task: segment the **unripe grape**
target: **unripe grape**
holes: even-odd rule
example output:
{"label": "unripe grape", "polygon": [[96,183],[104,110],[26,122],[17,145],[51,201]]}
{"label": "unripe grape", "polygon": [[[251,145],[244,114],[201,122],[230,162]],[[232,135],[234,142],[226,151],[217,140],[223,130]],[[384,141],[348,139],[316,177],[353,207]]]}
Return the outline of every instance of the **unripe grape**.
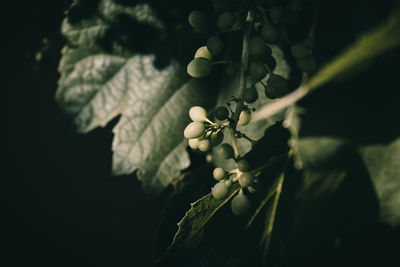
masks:
{"label": "unripe grape", "polygon": [[185,138],[190,139],[198,138],[202,136],[203,135],[205,131],[205,127],[203,123],[199,122],[192,122],[185,128],[184,133]]}
{"label": "unripe grape", "polygon": [[223,49],[223,41],[217,36],[211,36],[207,41],[207,48],[210,53],[214,56],[217,56],[222,53]]}
{"label": "unripe grape", "polygon": [[237,124],[240,125],[244,126],[245,125],[249,124],[251,120],[252,115],[250,110],[245,110],[241,111],[241,112],[239,116],[239,119]]}
{"label": "unripe grape", "polygon": [[213,177],[217,180],[221,180],[225,178],[226,177],[226,173],[225,170],[221,169],[223,168],[218,167],[214,169],[213,172]]}
{"label": "unripe grape", "polygon": [[242,96],[245,102],[250,103],[254,103],[258,98],[258,93],[255,87],[253,85],[252,87],[246,88],[243,92]]}
{"label": "unripe grape", "polygon": [[300,59],[307,58],[309,55],[309,48],[302,44],[296,44],[291,47],[291,53],[296,59]]}
{"label": "unripe grape", "polygon": [[249,210],[251,206],[251,203],[247,196],[243,194],[238,194],[232,199],[231,204],[231,209],[234,215],[239,216],[245,215]]}
{"label": "unripe grape", "polygon": [[213,58],[211,54],[207,48],[207,46],[203,46],[199,48],[198,48],[195,54],[194,58],[201,58],[199,57],[205,58],[209,60],[212,60]]}
{"label": "unripe grape", "polygon": [[217,147],[216,152],[216,153],[219,157],[223,159],[227,159],[233,157],[234,152],[232,146],[226,143],[223,144]]}
{"label": "unripe grape", "polygon": [[205,152],[210,150],[211,146],[210,140],[206,139],[202,140],[199,141],[198,149],[201,151]]}
{"label": "unripe grape", "polygon": [[207,120],[207,114],[206,110],[202,107],[198,106],[194,106],[190,108],[189,112],[189,116],[192,120],[193,121],[203,122]]}
{"label": "unripe grape", "polygon": [[289,82],[283,77],[279,75],[275,74],[271,74],[268,80],[267,86],[265,88],[265,93],[267,97],[272,99],[283,96],[289,92]]}
{"label": "unripe grape", "polygon": [[210,136],[210,141],[212,146],[217,146],[222,143],[222,142],[224,138],[223,132],[221,131],[217,131],[219,132],[213,132]]}
{"label": "unripe grape", "polygon": [[212,189],[212,194],[214,198],[218,200],[222,200],[227,197],[227,196],[229,192],[229,188],[225,185],[226,184],[222,181],[214,185],[214,186]]}
{"label": "unripe grape", "polygon": [[301,71],[309,74],[314,73],[317,69],[317,64],[315,60],[312,56],[309,56],[309,57],[301,59],[297,59],[297,66]]}
{"label": "unripe grape", "polygon": [[193,11],[189,14],[188,18],[190,25],[195,28],[203,28],[207,26],[207,22],[208,20],[206,15],[201,11]]}
{"label": "unripe grape", "polygon": [[282,7],[276,7],[269,9],[269,14],[272,19],[275,23],[277,23],[281,22],[283,15],[284,11]]}
{"label": "unripe grape", "polygon": [[191,76],[195,78],[201,78],[206,76],[210,73],[212,68],[212,64],[211,61],[205,58],[195,58],[188,64],[187,69],[187,73]]}
{"label": "unripe grape", "polygon": [[200,140],[196,138],[197,139],[189,139],[188,142],[189,146],[194,150],[198,149],[199,144]]}
{"label": "unripe grape", "polygon": [[250,73],[256,81],[262,80],[266,75],[267,74],[267,70],[262,64],[256,63],[252,63],[250,66]]}
{"label": "unripe grape", "polygon": [[279,33],[277,29],[273,25],[266,23],[261,30],[260,34],[262,39],[266,42],[272,44],[274,44],[278,42],[279,38]]}
{"label": "unripe grape", "polygon": [[228,179],[224,181],[225,184],[228,188],[232,185],[232,181]]}
{"label": "unripe grape", "polygon": [[271,49],[267,46],[263,40],[257,37],[252,37],[254,38],[251,38],[248,44],[249,55],[255,58],[261,58],[267,55],[270,55],[271,53]]}
{"label": "unripe grape", "polygon": [[250,164],[248,163],[249,162],[243,159],[242,159],[238,161],[237,164],[239,170],[243,172],[251,170],[250,169]]}
{"label": "unripe grape", "polygon": [[252,184],[255,178],[254,175],[248,172],[244,172],[244,174],[243,172],[239,179],[239,183],[241,186],[242,187],[246,187]]}
{"label": "unripe grape", "polygon": [[215,118],[217,118],[219,120],[226,120],[229,116],[229,112],[227,108],[223,106],[221,106],[217,108],[214,113]]}
{"label": "unripe grape", "polygon": [[217,28],[220,30],[226,30],[230,29],[234,26],[236,18],[234,14],[231,12],[224,12],[218,17],[217,22]]}

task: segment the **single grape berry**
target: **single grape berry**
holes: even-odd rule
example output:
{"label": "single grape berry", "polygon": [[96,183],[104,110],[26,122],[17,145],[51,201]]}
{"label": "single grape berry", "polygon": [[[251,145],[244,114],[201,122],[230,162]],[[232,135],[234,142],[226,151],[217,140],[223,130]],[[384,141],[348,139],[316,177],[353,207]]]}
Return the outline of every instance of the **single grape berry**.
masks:
{"label": "single grape berry", "polygon": [[252,184],[255,178],[254,175],[248,172],[244,172],[244,174],[243,172],[239,179],[239,183],[241,186],[242,187],[246,187]]}
{"label": "single grape berry", "polygon": [[246,109],[247,110],[242,110],[239,116],[239,119],[237,124],[242,126],[246,125],[250,123],[251,119],[252,116],[251,111]]}
{"label": "single grape berry", "polygon": [[196,138],[197,139],[189,139],[188,141],[189,147],[193,149],[194,150],[198,149],[200,140]]}
{"label": "single grape berry", "polygon": [[199,141],[198,149],[201,151],[206,152],[210,150],[211,146],[210,140],[206,139],[202,140]]}
{"label": "single grape berry", "polygon": [[291,53],[296,59],[300,59],[307,58],[309,55],[309,48],[302,44],[296,44],[291,47]]}
{"label": "single grape berry", "polygon": [[227,159],[233,157],[234,152],[232,146],[226,143],[224,143],[217,147],[216,152],[217,156],[218,156],[223,159]]}
{"label": "single grape berry", "polygon": [[207,48],[210,53],[214,56],[217,56],[222,53],[224,45],[223,46],[223,41],[217,36],[211,36],[207,41]]}
{"label": "single grape berry", "polygon": [[251,170],[250,169],[250,164],[248,163],[249,162],[243,159],[242,159],[238,161],[237,164],[238,169],[243,172]]}
{"label": "single grape berry", "polygon": [[222,142],[224,138],[223,132],[221,131],[217,131],[219,132],[213,132],[210,136],[210,141],[212,146],[217,146],[222,143]]}
{"label": "single grape berry", "polygon": [[187,73],[191,76],[195,78],[201,78],[207,76],[211,72],[212,66],[212,65],[211,61],[205,58],[203,58],[199,57],[201,58],[196,58],[194,59],[188,64],[187,69]]}
{"label": "single grape berry", "polygon": [[256,89],[253,85],[252,87],[246,88],[243,92],[242,96],[245,102],[250,103],[254,103],[258,98],[258,94]]}
{"label": "single grape berry", "polygon": [[207,48],[207,46],[203,46],[199,48],[198,48],[195,54],[194,58],[201,58],[199,57],[205,58],[209,60],[212,60],[213,58],[211,54]]}
{"label": "single grape berry", "polygon": [[278,42],[279,38],[279,33],[277,29],[273,25],[266,23],[261,30],[260,34],[262,39],[266,42],[270,44],[274,44]]}
{"label": "single grape berry", "polygon": [[299,59],[297,59],[296,64],[297,62],[297,67],[303,72],[310,74],[315,72],[317,69],[317,64],[315,60],[312,56],[310,56],[305,58]]}
{"label": "single grape berry", "polygon": [[221,181],[214,185],[214,186],[212,189],[212,194],[214,198],[218,200],[222,200],[227,197],[228,193],[229,193],[229,189],[223,181]]}
{"label": "single grape berry", "polygon": [[224,182],[227,187],[230,187],[232,185],[232,181],[228,179],[227,178]]}
{"label": "single grape berry", "polygon": [[226,120],[229,116],[229,112],[227,108],[223,106],[221,106],[217,108],[214,113],[215,118],[219,120]]}
{"label": "single grape berry", "polygon": [[221,180],[225,178],[226,177],[226,173],[225,170],[221,169],[223,168],[218,167],[214,169],[213,172],[213,177],[217,180]]}
{"label": "single grape berry", "polygon": [[202,107],[198,106],[194,106],[190,108],[189,112],[189,116],[192,120],[193,121],[203,122],[207,120],[207,114],[206,110]]}
{"label": "single grape berry", "polygon": [[207,22],[208,20],[206,15],[201,11],[193,11],[189,14],[188,18],[190,25],[195,28],[204,28],[207,26]]}
{"label": "single grape berry", "polygon": [[248,44],[249,55],[255,58],[262,58],[266,56],[271,54],[272,51],[271,50],[266,44],[263,40],[258,37],[255,37],[251,38]]}
{"label": "single grape berry", "polygon": [[271,74],[268,80],[267,85],[265,88],[265,93],[267,97],[272,99],[283,96],[289,92],[289,82],[283,77],[279,75],[275,74]]}
{"label": "single grape berry", "polygon": [[217,22],[217,28],[220,30],[226,30],[230,29],[234,26],[236,18],[234,14],[231,12],[224,12],[218,17]]}
{"label": "single grape berry", "polygon": [[203,123],[199,122],[192,122],[185,128],[184,133],[185,138],[190,139],[198,138],[202,136],[203,135],[205,131],[205,127]]}
{"label": "single grape berry", "polygon": [[249,210],[251,206],[251,203],[247,196],[243,194],[238,194],[232,199],[231,204],[231,209],[234,215],[239,216],[245,215]]}
{"label": "single grape berry", "polygon": [[264,66],[264,65],[257,63],[256,64],[255,62],[250,65],[250,73],[256,81],[262,80],[266,75],[267,74],[267,70]]}

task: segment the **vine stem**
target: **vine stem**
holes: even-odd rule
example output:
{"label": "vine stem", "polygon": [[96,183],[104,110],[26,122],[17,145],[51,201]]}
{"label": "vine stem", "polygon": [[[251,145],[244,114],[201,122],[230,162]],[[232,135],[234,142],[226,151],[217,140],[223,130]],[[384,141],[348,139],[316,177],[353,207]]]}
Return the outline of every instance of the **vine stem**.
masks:
{"label": "vine stem", "polygon": [[236,126],[242,109],[244,104],[244,101],[242,97],[242,94],[246,86],[247,74],[248,63],[249,59],[248,44],[250,34],[253,26],[254,16],[254,11],[250,9],[247,13],[246,21],[244,27],[243,41],[242,45],[241,66],[240,77],[238,94],[239,96],[235,110],[233,118],[233,122],[230,128],[230,132],[232,141],[232,145],[234,150],[234,155],[236,159],[240,157],[240,153],[238,148],[236,139],[235,134]]}

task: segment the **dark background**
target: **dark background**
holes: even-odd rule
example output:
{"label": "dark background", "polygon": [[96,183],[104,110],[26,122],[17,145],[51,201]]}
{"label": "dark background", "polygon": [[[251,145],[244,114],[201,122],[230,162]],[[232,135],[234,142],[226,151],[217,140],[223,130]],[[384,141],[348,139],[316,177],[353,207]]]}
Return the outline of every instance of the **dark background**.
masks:
{"label": "dark background", "polygon": [[[2,149],[2,168],[0,182],[1,199],[0,266],[20,266],[24,264],[47,266],[150,266],[153,262],[153,254],[162,199],[149,200],[145,196],[137,179],[132,175],[113,178],[109,177],[111,162],[112,122],[105,128],[99,128],[85,135],[78,135],[66,132],[62,120],[58,115],[54,96],[59,75],[57,68],[63,41],[59,33],[63,12],[70,1],[40,1],[15,2],[2,7],[2,57],[1,98],[4,109],[0,131],[4,134]],[[400,230],[394,231],[385,224],[372,226],[360,232],[348,233],[337,255],[330,254],[323,247],[313,255],[304,255],[304,265],[313,259],[315,264],[335,259],[339,266],[351,258],[351,263],[357,264],[361,258],[364,265],[371,259],[365,256],[374,254],[373,262],[379,263],[379,257],[394,257],[396,243]],[[48,37],[49,45],[43,51],[43,60],[39,63],[35,62],[35,53],[43,48],[43,37]],[[338,17],[333,13],[331,19]]]}

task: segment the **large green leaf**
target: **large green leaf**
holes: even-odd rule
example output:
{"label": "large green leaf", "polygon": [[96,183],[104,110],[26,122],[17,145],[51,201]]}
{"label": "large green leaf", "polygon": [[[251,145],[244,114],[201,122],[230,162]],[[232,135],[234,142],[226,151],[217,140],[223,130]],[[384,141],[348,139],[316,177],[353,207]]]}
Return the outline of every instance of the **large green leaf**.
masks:
{"label": "large green leaf", "polygon": [[[145,191],[152,193],[158,193],[176,177],[182,169],[187,168],[190,163],[182,130],[188,123],[188,109],[194,105],[206,105],[205,97],[212,89],[201,80],[189,79],[185,72],[185,68],[172,59],[164,68],[157,68],[154,64],[157,59],[155,54],[144,55],[135,52],[135,41],[130,40],[129,30],[124,29],[130,24],[121,25],[120,20],[131,21],[154,30],[163,29],[163,25],[155,16],[150,6],[143,4],[125,7],[110,0],[103,0],[98,3],[93,16],[72,23],[72,11],[63,24],[62,31],[67,40],[59,67],[61,74],[56,98],[64,112],[71,117],[78,132],[87,132],[99,126],[104,126],[117,115],[122,115],[113,131],[115,135],[113,142],[113,174],[118,175],[131,173],[138,169],[138,177],[142,180]],[[70,11],[76,10],[80,6],[78,1]],[[144,36],[136,36],[138,41]],[[115,41],[109,37],[116,36]]]}

